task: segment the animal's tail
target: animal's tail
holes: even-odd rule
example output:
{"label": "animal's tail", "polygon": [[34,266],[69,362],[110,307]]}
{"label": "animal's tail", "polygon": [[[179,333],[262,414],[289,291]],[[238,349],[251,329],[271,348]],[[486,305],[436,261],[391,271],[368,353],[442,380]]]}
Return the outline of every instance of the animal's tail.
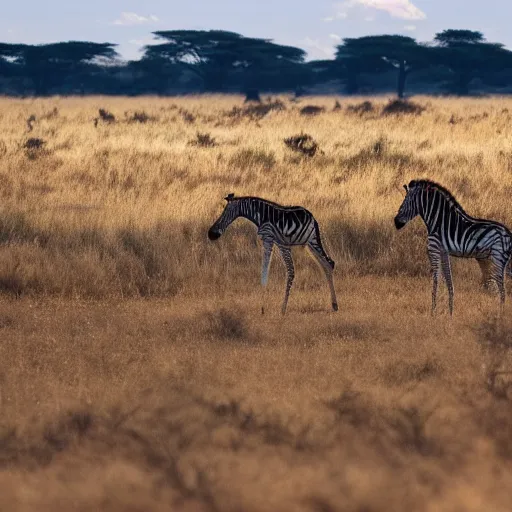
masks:
{"label": "animal's tail", "polygon": [[323,246],[321,239],[319,226],[317,221],[315,219],[314,223],[315,233],[317,241],[317,243],[324,257],[328,262],[332,269],[334,270],[335,264],[334,260],[331,259],[326,252]]}

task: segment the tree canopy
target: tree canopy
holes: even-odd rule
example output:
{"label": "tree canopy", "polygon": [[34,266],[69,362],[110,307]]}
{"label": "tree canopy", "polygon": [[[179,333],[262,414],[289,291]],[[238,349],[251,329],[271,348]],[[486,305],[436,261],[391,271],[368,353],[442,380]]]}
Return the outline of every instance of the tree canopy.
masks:
{"label": "tree canopy", "polygon": [[39,95],[47,94],[51,88],[53,84],[61,82],[65,77],[73,74],[77,76],[84,65],[92,65],[96,62],[110,61],[117,56],[114,43],[98,43],[79,41],[70,41],[40,45],[12,44],[0,44],[0,56],[17,67],[21,73],[32,81],[35,93]]}
{"label": "tree canopy", "polygon": [[453,78],[449,86],[450,91],[460,95],[468,94],[471,81],[475,78],[479,77],[485,80],[488,73],[503,68],[512,66],[512,53],[499,43],[488,43],[481,32],[466,30],[454,30],[450,29],[436,34],[434,40],[434,44],[437,49],[435,57],[436,62],[447,67],[452,74]]}
{"label": "tree canopy", "polygon": [[154,32],[155,44],[144,46],[141,60],[121,61],[113,43],[97,43],[86,41],[71,41],[37,45],[0,43],[0,93],[33,95],[89,93],[118,94],[179,94],[193,92],[244,92],[247,99],[258,99],[263,91],[302,93],[319,86],[331,92],[344,85],[346,92],[388,91],[395,87],[399,98],[405,94],[406,86],[421,85],[422,92],[428,86],[437,92],[444,88],[458,95],[469,94],[471,87],[501,88],[500,92],[512,91],[512,52],[499,43],[488,42],[480,31],[448,29],[438,33],[430,43],[420,42],[409,36],[388,34],[343,39],[335,49],[335,58],[306,62],[306,52],[300,48],[278,44],[270,39],[247,37],[238,33],[220,30],[165,30]]}
{"label": "tree canopy", "polygon": [[260,75],[275,69],[278,64],[286,65],[302,63],[307,52],[298,48],[275,44],[271,40],[245,37],[239,34],[231,32],[214,30],[206,31],[184,30],[160,31],[153,33],[157,38],[165,40],[164,44],[146,45],[144,59],[166,59],[174,63],[178,63],[186,67],[201,78],[206,91],[221,91],[226,89],[229,74],[235,72],[242,74],[242,81],[251,81],[253,87],[261,86],[253,81],[258,80]]}
{"label": "tree canopy", "polygon": [[397,86],[397,93],[399,97],[403,97],[407,75],[414,70],[429,66],[430,52],[428,47],[418,43],[414,38],[398,35],[378,35],[344,39],[342,44],[337,47],[336,59],[345,71],[349,93],[357,92],[358,85],[358,75],[362,73],[376,73],[390,70],[392,66],[398,70]]}

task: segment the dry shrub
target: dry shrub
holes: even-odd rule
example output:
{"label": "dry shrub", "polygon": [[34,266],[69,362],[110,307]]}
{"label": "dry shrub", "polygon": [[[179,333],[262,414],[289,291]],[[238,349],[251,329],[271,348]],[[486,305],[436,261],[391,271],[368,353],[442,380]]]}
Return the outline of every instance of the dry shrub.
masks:
{"label": "dry shrub", "polygon": [[33,125],[36,121],[36,116],[32,114],[33,115],[30,115],[26,122],[27,124],[27,131],[29,132],[33,131]]}
{"label": "dry shrub", "polygon": [[333,112],[337,112],[342,110],[342,106],[340,102],[337,99],[333,108]]}
{"label": "dry shrub", "polygon": [[286,107],[282,101],[278,99],[274,100],[269,99],[266,103],[245,105],[244,107],[235,107],[228,113],[228,117],[237,118],[241,118],[246,117],[252,120],[257,120],[261,119],[271,112],[278,112],[286,110]]}
{"label": "dry shrub", "polygon": [[256,149],[243,148],[234,153],[230,160],[230,164],[233,168],[240,169],[251,169],[255,167],[258,167],[266,171],[270,171],[276,164],[276,159],[273,152]]}
{"label": "dry shrub", "polygon": [[398,115],[405,114],[420,115],[425,111],[426,107],[409,101],[398,99],[394,99],[396,100],[391,100],[386,104],[382,110],[382,115]]}
{"label": "dry shrub", "polygon": [[217,145],[216,141],[209,133],[205,133],[197,132],[196,134],[196,138],[188,143],[192,145],[199,147],[208,148],[214,147]]}
{"label": "dry shrub", "polygon": [[190,124],[194,123],[197,117],[187,110],[183,108],[180,108],[178,112],[181,116],[185,123]]}
{"label": "dry shrub", "polygon": [[33,161],[43,156],[46,156],[50,153],[44,148],[47,142],[40,138],[28,138],[23,145],[23,147],[25,150],[25,154],[28,159]]}
{"label": "dry shrub", "polygon": [[100,108],[99,111],[99,119],[104,122],[108,124],[114,123],[116,120],[115,116],[110,112],[104,109]]}
{"label": "dry shrub", "polygon": [[301,134],[284,139],[285,145],[294,151],[299,152],[308,157],[313,157],[317,152],[319,148],[318,145],[312,137],[311,135],[302,133]]}
{"label": "dry shrub", "polygon": [[397,361],[390,364],[385,370],[383,376],[386,382],[391,385],[401,386],[411,382],[420,382],[424,380],[439,376],[442,372],[442,368],[438,360],[433,357],[428,357],[422,361],[414,361],[410,362],[404,361]]}
{"label": "dry shrub", "polygon": [[313,105],[306,105],[300,109],[300,113],[301,115],[310,116],[315,116],[320,114],[324,112],[326,108]]}
{"label": "dry shrub", "polygon": [[361,115],[374,112],[375,108],[371,101],[363,101],[363,102],[353,105],[348,105],[346,108],[346,112]]}
{"label": "dry shrub", "polygon": [[26,141],[23,145],[24,148],[28,150],[35,150],[42,149],[46,143],[43,139],[37,138],[30,138],[26,140]]}
{"label": "dry shrub", "polygon": [[127,119],[127,122],[132,123],[139,123],[144,124],[148,122],[152,122],[156,121],[156,118],[146,113],[146,112],[142,110],[140,111],[136,111],[132,113],[130,112],[125,112],[125,115]]}
{"label": "dry shrub", "polygon": [[244,317],[240,311],[233,311],[224,309],[220,309],[214,312],[209,313],[207,317],[208,333],[214,338],[225,340],[244,341],[248,341],[250,337],[248,327]]}

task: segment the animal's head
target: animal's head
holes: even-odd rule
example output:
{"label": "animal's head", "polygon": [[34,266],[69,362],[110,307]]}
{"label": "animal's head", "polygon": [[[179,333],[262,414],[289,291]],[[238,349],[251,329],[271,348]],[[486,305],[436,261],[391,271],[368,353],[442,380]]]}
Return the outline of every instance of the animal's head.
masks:
{"label": "animal's head", "polygon": [[402,228],[411,220],[419,214],[418,203],[417,199],[418,195],[421,191],[421,186],[415,179],[407,185],[403,185],[406,192],[406,194],[397,214],[394,219],[395,226],[397,230]]}
{"label": "animal's head", "polygon": [[218,239],[232,222],[239,216],[239,212],[238,208],[239,202],[235,197],[234,193],[230,193],[224,198],[227,203],[221,215],[208,231],[208,238],[213,241]]}

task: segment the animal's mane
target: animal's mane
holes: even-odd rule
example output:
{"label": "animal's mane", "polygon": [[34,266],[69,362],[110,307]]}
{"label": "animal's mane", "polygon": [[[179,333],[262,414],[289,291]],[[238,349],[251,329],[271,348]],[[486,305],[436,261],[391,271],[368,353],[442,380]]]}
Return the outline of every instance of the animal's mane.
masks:
{"label": "animal's mane", "polygon": [[243,196],[239,197],[233,197],[232,200],[258,200],[279,208],[302,208],[301,206],[291,205],[286,205],[280,204],[264,198],[253,196]]}
{"label": "animal's mane", "polygon": [[425,179],[420,180],[414,180],[410,182],[409,186],[418,186],[424,189],[430,187],[439,191],[448,202],[454,207],[461,211],[462,213],[467,214],[467,213],[454,196],[448,189],[436,182]]}

